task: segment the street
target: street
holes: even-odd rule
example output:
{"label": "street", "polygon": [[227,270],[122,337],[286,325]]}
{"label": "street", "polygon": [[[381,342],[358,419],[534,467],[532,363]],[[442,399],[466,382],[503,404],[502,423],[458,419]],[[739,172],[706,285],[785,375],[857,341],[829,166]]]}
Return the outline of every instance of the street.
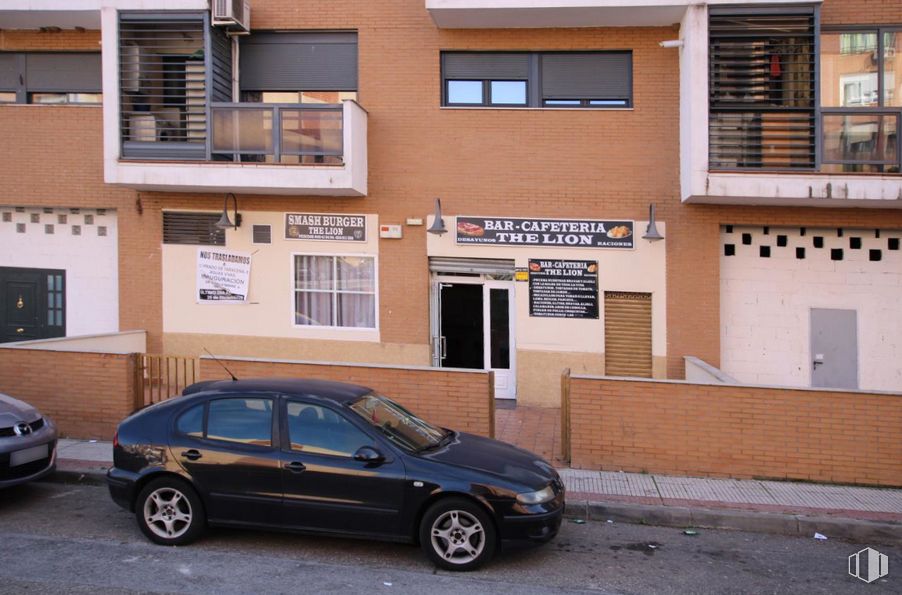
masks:
{"label": "street", "polygon": [[897,593],[902,582],[902,549],[879,547],[889,558],[889,576],[869,585],[847,575],[847,557],[865,545],[726,531],[700,530],[698,536],[687,536],[679,529],[601,522],[578,524],[566,520],[560,535],[547,546],[504,552],[481,571],[463,574],[436,571],[416,546],[235,530],[212,530],[192,547],[166,548],[150,544],[141,534],[132,515],[118,508],[109,498],[106,487],[45,482],[0,491],[0,593],[165,593],[430,592],[540,593],[581,592],[612,593],[785,593]]}

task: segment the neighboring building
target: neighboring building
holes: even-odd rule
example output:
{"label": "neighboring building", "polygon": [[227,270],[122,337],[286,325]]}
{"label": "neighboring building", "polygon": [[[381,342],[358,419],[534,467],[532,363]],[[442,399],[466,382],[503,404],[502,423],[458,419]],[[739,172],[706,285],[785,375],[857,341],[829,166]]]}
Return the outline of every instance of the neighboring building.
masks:
{"label": "neighboring building", "polygon": [[[902,5],[896,0],[738,1],[558,0],[215,1],[214,16],[206,0],[30,0],[23,10],[0,4],[0,180],[0,341],[146,328],[150,350],[183,355],[214,353],[257,357],[488,368],[495,370],[496,395],[538,405],[558,405],[561,370],[680,379],[684,356],[697,356],[745,383],[902,390],[902,150]],[[652,203],[663,240],[644,239]],[[434,234],[434,199],[440,197],[447,234]],[[219,230],[224,201],[238,227]],[[247,299],[232,303],[223,283]]]}

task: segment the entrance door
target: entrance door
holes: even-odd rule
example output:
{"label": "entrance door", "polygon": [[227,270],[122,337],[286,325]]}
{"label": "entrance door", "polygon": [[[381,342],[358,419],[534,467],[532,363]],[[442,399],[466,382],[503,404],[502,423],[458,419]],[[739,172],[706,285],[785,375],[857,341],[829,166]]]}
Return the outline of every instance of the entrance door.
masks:
{"label": "entrance door", "polygon": [[8,342],[65,336],[64,312],[64,271],[54,271],[35,269],[0,267],[0,342]]}
{"label": "entrance door", "polygon": [[437,312],[437,337],[434,348],[434,363],[441,367],[449,367],[491,370],[495,372],[495,398],[512,399],[516,397],[516,385],[513,296],[514,288],[512,282],[475,280],[467,283],[437,283],[434,292],[433,307]]}
{"label": "entrance door", "polygon": [[825,388],[858,389],[858,382],[857,313],[853,310],[825,309],[811,309],[811,333],[812,387]]}

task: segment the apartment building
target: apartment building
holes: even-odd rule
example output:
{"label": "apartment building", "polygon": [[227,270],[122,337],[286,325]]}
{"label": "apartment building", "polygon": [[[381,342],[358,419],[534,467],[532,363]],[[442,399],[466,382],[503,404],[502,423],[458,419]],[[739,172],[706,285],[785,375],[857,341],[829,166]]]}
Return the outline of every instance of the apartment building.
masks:
{"label": "apartment building", "polygon": [[902,6],[895,0],[770,1],[542,0],[228,1],[184,0],[31,0],[24,4],[0,3],[0,121],[4,135],[0,174],[0,341],[146,329],[150,350],[191,356],[202,352],[268,358],[493,369],[497,397],[535,405],[558,405],[560,371],[681,379],[686,356],[695,356],[744,383],[902,391],[902,151]]}

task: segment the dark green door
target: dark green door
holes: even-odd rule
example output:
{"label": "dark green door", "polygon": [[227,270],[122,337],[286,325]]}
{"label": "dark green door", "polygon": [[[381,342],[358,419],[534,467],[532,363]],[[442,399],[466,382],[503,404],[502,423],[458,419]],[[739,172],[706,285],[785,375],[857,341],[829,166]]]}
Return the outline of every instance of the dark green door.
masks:
{"label": "dark green door", "polygon": [[33,269],[0,267],[0,342],[8,342],[65,336],[65,272],[60,270]]}

